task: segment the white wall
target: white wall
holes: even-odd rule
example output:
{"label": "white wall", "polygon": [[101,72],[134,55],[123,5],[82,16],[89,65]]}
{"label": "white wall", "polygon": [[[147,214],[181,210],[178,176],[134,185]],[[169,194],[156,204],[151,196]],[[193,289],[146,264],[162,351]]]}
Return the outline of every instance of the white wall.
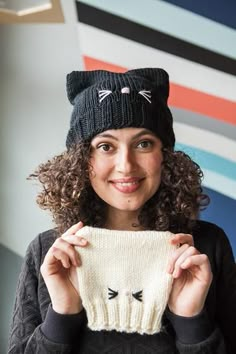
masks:
{"label": "white wall", "polygon": [[52,226],[51,217],[46,212],[39,209],[34,200],[38,189],[33,181],[26,181],[26,177],[34,170],[37,165],[65,149],[65,137],[68,129],[70,116],[72,108],[67,100],[65,88],[65,79],[67,72],[82,69],[82,64],[79,46],[77,23],[73,0],[62,1],[66,24],[58,24],[2,25],[0,31],[0,149],[1,154],[0,167],[0,243],[22,256],[24,255],[27,245],[37,234]]}

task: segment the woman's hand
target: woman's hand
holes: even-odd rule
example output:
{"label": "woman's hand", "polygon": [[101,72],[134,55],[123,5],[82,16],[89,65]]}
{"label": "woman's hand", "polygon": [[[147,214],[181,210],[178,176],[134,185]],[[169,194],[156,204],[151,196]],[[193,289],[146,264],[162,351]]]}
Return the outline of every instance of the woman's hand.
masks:
{"label": "woman's hand", "polygon": [[76,268],[80,265],[79,255],[73,246],[78,246],[83,247],[87,245],[88,241],[74,234],[84,226],[81,221],[67,230],[61,237],[57,239],[47,253],[41,268],[41,273],[43,277],[49,293],[52,302],[52,306],[55,311],[61,314],[74,314],[80,312],[82,309],[82,303],[79,294],[76,272]]}
{"label": "woman's hand", "polygon": [[204,306],[205,301],[212,279],[212,274],[210,264],[207,255],[201,254],[194,246],[192,235],[184,234],[176,234],[174,238],[171,241],[172,244],[180,244],[180,246],[174,253],[168,267],[168,272],[173,275],[174,278],[173,285],[168,304],[170,311],[179,316],[190,317],[195,316],[201,312]]}

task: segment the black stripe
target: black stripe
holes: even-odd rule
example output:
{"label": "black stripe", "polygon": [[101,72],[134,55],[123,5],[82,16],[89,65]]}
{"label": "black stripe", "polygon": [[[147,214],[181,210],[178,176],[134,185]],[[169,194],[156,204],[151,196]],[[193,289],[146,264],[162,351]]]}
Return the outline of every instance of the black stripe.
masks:
{"label": "black stripe", "polygon": [[81,22],[134,41],[151,47],[189,60],[233,75],[236,75],[236,60],[190,43],[156,30],[144,26],[123,18],[87,5],[77,1],[76,2],[78,20]]}

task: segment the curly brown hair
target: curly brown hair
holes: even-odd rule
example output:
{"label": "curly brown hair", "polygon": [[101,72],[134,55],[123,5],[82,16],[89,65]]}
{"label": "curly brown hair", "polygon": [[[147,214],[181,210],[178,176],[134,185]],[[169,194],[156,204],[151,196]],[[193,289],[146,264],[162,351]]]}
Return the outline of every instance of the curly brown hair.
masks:
{"label": "curly brown hair", "polygon": [[[90,183],[89,176],[91,169],[89,162],[90,158],[90,142],[84,141],[59,155],[54,157],[45,163],[39,165],[35,172],[30,175],[27,179],[36,179],[41,183],[43,188],[37,197],[37,204],[43,209],[49,210],[53,216],[53,220],[59,233],[63,233],[72,225],[76,223],[80,220],[86,225],[97,227],[104,227],[107,206],[105,202],[99,198],[92,188]],[[188,155],[181,151],[174,151],[163,147],[163,161],[161,183],[157,192],[146,202],[141,211],[139,217],[140,225],[149,230],[169,230],[173,232],[191,232],[200,209],[209,203],[209,197],[202,193],[201,182],[203,174],[200,168]]]}

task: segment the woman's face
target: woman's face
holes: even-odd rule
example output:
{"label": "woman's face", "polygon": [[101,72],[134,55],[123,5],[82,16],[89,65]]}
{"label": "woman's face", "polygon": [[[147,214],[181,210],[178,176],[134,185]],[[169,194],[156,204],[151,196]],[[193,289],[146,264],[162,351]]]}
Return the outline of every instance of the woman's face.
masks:
{"label": "woman's face", "polygon": [[116,209],[124,211],[138,211],[155,193],[160,185],[161,177],[161,167],[163,158],[161,141],[151,131],[141,128],[123,128],[116,130],[107,130],[97,135],[92,139],[91,146],[91,155],[90,162],[92,169],[90,176],[90,181],[93,188],[97,195],[109,205],[111,209]]}

